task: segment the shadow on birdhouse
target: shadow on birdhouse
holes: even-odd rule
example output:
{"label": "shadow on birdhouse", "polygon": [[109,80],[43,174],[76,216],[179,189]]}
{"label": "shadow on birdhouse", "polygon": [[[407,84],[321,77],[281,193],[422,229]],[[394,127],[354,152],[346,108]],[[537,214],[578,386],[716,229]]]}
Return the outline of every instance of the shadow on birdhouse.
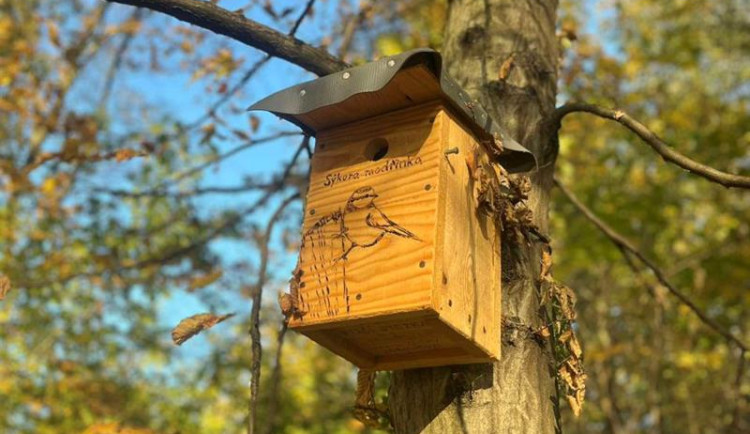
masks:
{"label": "shadow on birdhouse", "polygon": [[285,89],[253,105],[250,109],[270,111],[294,123],[316,137],[298,267],[291,283],[291,293],[282,298],[282,309],[289,315],[289,326],[364,369],[388,370],[492,361],[500,356],[501,336],[500,235],[492,217],[478,212],[469,165],[479,154],[504,166],[510,173],[528,170],[536,165],[532,154],[507,136],[478,104],[474,103],[442,70],[440,54],[431,50],[414,50]]}

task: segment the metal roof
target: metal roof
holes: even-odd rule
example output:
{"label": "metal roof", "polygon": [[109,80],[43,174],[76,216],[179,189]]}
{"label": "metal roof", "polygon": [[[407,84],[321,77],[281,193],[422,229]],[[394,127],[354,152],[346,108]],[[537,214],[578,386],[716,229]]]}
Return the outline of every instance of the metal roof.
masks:
{"label": "metal roof", "polygon": [[450,78],[442,67],[442,58],[439,52],[429,49],[416,49],[332,74],[279,91],[253,104],[248,110],[258,110],[269,111],[299,126],[305,131],[312,135],[321,130],[436,99],[441,99],[458,112],[482,141],[500,139],[504,151],[496,156],[496,160],[511,173],[523,172],[536,168],[536,161],[532,153],[509,136],[488,113]]}

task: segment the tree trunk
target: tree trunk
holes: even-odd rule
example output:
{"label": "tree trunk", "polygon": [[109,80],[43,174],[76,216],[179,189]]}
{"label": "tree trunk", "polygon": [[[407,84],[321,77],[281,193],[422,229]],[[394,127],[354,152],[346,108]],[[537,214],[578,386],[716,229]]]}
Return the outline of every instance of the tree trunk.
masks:
{"label": "tree trunk", "polygon": [[[508,327],[507,323],[522,324],[521,329],[539,328],[544,322],[539,303],[540,246],[532,242],[519,244],[515,238],[503,236],[503,343],[501,360],[495,364],[446,367],[394,372],[389,397],[391,418],[397,433],[554,433],[557,429],[555,386],[550,351],[531,338],[528,333],[518,333],[519,327]],[[449,72],[517,140],[535,153],[541,169],[529,175],[532,186],[528,204],[541,231],[547,232],[549,195],[552,184],[553,164],[557,150],[556,131],[546,127],[545,121],[555,107],[558,49],[555,28],[557,0],[452,0],[445,35],[444,53]]]}

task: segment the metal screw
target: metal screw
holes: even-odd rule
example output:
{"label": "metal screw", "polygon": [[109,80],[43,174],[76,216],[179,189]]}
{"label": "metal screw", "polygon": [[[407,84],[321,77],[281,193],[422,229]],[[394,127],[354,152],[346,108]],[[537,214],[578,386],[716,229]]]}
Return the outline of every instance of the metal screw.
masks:
{"label": "metal screw", "polygon": [[387,63],[388,66],[391,67],[395,66],[395,61],[393,60],[389,60]]}
{"label": "metal screw", "polygon": [[460,152],[458,147],[454,147],[446,150],[444,152],[445,155],[455,154],[459,154],[459,152]]}
{"label": "metal screw", "polygon": [[306,90],[302,89],[299,94],[301,95],[299,96],[304,96],[306,94]]}
{"label": "metal screw", "polygon": [[344,80],[349,79],[350,77],[350,73],[348,72],[343,73],[343,76],[342,76]]}

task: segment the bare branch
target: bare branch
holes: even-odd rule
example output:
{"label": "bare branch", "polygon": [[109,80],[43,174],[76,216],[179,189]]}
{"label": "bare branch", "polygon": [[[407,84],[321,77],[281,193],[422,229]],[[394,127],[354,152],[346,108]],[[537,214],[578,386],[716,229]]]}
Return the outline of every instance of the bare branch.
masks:
{"label": "bare branch", "polygon": [[667,161],[708,180],[728,188],[735,187],[739,188],[750,189],[750,177],[727,173],[699,163],[676,151],[645,126],[624,112],[619,110],[609,109],[594,105],[583,103],[568,103],[556,109],[552,116],[553,125],[559,126],[562,118],[571,113],[582,112],[593,114],[602,118],[616,121],[637,134],[644,142],[650,146]]}
{"label": "bare branch", "polygon": [[326,51],[307,44],[295,38],[283,34],[271,28],[246,18],[242,14],[232,12],[218,6],[212,2],[192,0],[107,0],[107,1],[141,7],[161,12],[181,20],[236,40],[265,52],[270,55],[288,61],[320,76],[330,74],[348,67],[346,63],[333,56]]}
{"label": "bare branch", "polygon": [[248,434],[253,434],[255,430],[261,370],[261,361],[262,351],[260,329],[260,312],[262,300],[262,290],[266,283],[268,260],[270,255],[269,248],[270,241],[273,229],[275,225],[280,219],[286,207],[301,197],[297,192],[284,200],[271,217],[269,221],[259,247],[260,249],[260,263],[257,281],[254,288],[251,312],[251,322],[249,332],[252,342],[251,382],[250,386],[251,390],[251,397],[249,403],[249,417],[247,429]]}
{"label": "bare branch", "polygon": [[249,142],[236,147],[201,164],[180,173],[174,177],[164,182],[160,188],[164,188],[192,175],[196,174],[217,163],[233,156],[247,149],[260,144],[269,142],[279,138],[293,136],[301,135],[302,133],[298,131],[283,131],[276,134],[258,139],[249,141]]}
{"label": "bare branch", "polygon": [[344,27],[343,34],[341,38],[341,42],[338,53],[339,57],[343,59],[347,55],[352,43],[357,30],[364,22],[368,14],[372,9],[372,5],[363,5],[358,13],[350,15]]}
{"label": "bare branch", "polygon": [[[103,107],[107,101],[114,85],[116,74],[120,67],[127,51],[135,35],[133,32],[129,32],[124,35],[120,43],[117,47],[113,56],[112,61],[106,75],[104,89],[100,98],[99,106]],[[141,21],[143,14],[143,9],[136,9],[127,21]]]}
{"label": "bare branch", "polygon": [[[92,187],[92,192],[107,194],[118,197],[139,198],[149,197],[154,198],[168,197],[183,198],[203,195],[218,194],[234,194],[245,193],[251,191],[267,191],[279,188],[279,181],[273,181],[263,182],[248,181],[242,184],[234,186],[217,186],[199,187],[189,190],[172,192],[167,190],[160,190],[132,191],[125,189],[109,189],[98,187]],[[303,183],[307,180],[301,176],[291,175],[286,178],[294,185]]]}
{"label": "bare branch", "polygon": [[274,367],[271,373],[270,384],[271,384],[269,392],[266,428],[264,434],[272,434],[277,431],[277,415],[279,404],[279,392],[281,388],[282,370],[282,352],[288,327],[287,321],[282,321],[281,327],[277,335],[277,344]]}
{"label": "bare branch", "polygon": [[[245,86],[252,77],[267,63],[274,57],[268,54],[253,64],[233,87],[222,95],[208,110],[204,115],[187,125],[185,129],[190,130],[200,125],[216,113],[218,109]],[[304,19],[309,13],[315,0],[310,0],[305,8],[289,32],[289,36],[293,37]]]}
{"label": "bare branch", "polygon": [[188,131],[197,127],[217,113],[218,109],[245,86],[250,79],[267,63],[272,59],[272,56],[266,55],[251,66],[234,86],[223,95],[208,109],[204,115],[184,127]]}
{"label": "bare branch", "polygon": [[555,178],[555,184],[571,203],[592,223],[608,238],[617,246],[624,255],[631,254],[639,260],[644,265],[652,271],[657,280],[685,305],[697,315],[701,321],[723,337],[728,341],[735,344],[744,351],[748,350],[747,345],[706,314],[685,295],[669,282],[664,272],[635,247],[625,238],[610,227],[597,216],[570,191]]}

